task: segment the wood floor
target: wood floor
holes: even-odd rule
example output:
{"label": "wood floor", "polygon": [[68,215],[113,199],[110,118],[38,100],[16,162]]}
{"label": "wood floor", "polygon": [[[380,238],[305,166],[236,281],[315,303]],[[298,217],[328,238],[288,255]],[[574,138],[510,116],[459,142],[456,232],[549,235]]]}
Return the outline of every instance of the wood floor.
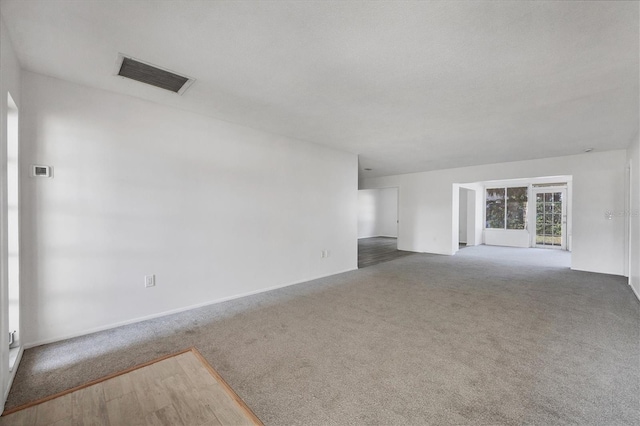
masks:
{"label": "wood floor", "polygon": [[409,255],[413,254],[413,252],[397,250],[397,238],[387,237],[373,237],[371,238],[363,238],[358,240],[358,267],[362,268],[385,262]]}
{"label": "wood floor", "polygon": [[181,353],[91,384],[50,398],[42,402],[30,404],[24,409],[18,408],[0,417],[0,425],[108,425],[112,426],[203,425],[262,425],[260,421],[196,350],[192,348]]}

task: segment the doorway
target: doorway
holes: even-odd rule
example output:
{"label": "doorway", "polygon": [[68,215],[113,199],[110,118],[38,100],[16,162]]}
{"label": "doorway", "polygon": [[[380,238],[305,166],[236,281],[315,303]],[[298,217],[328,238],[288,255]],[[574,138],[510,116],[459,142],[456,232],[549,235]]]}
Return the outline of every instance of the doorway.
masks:
{"label": "doorway", "polygon": [[478,210],[477,193],[476,189],[459,186],[458,229],[458,250],[470,246],[474,246],[482,243],[482,231],[481,226],[482,218],[478,216]]}
{"label": "doorway", "polygon": [[533,193],[536,205],[534,246],[541,248],[551,248],[565,250],[567,249],[567,211],[566,207],[567,193],[566,188],[545,188],[543,189],[534,189]]}
{"label": "doorway", "polygon": [[398,188],[367,189],[358,191],[358,238],[386,237],[397,239],[398,235]]}
{"label": "doorway", "polygon": [[367,189],[358,191],[358,267],[360,268],[392,260],[412,253],[398,250],[399,220],[398,221],[399,190],[396,186],[389,188]]}

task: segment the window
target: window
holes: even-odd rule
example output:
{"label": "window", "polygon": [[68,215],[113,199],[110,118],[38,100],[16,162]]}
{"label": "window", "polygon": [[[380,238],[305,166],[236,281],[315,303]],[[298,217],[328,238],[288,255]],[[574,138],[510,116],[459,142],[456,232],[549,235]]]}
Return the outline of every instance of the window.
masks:
{"label": "window", "polygon": [[19,231],[19,168],[18,154],[19,152],[18,109],[10,94],[7,94],[7,114],[6,118],[7,128],[6,179],[1,180],[6,183],[6,210],[1,213],[7,217],[7,232],[6,237],[7,251],[4,260],[7,265],[8,291],[8,324],[0,335],[4,337],[4,344],[9,346],[9,368],[12,372],[15,365],[19,351],[20,339],[20,283],[19,266],[20,262]]}
{"label": "window", "polygon": [[517,230],[526,229],[527,218],[526,218],[528,195],[528,187],[514,187],[510,188],[486,188],[486,220],[485,227],[491,229],[510,229]]}
{"label": "window", "polygon": [[505,188],[492,188],[486,190],[486,228],[490,228],[505,229]]}

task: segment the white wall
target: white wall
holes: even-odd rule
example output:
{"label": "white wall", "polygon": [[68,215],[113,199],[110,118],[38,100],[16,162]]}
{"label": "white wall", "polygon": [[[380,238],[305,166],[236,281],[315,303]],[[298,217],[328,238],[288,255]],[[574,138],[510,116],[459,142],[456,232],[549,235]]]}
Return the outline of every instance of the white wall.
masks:
{"label": "white wall", "polygon": [[[317,145],[270,134],[126,96],[84,87],[29,72],[23,74],[23,141],[30,149],[22,155],[26,162],[53,166],[53,179],[25,179],[23,254],[32,261],[22,277],[27,284],[25,291],[24,339],[29,346],[187,308],[357,268],[357,156]],[[143,276],[155,273],[157,287],[144,289]],[[329,258],[320,258],[322,249],[330,252]]]}
{"label": "white wall", "polygon": [[516,230],[494,229],[484,229],[484,244],[489,245],[526,248],[531,247],[531,235],[528,230]]}
{"label": "white wall", "polygon": [[472,246],[481,244],[482,232],[481,222],[482,220],[482,211],[480,208],[480,203],[476,202],[477,196],[477,190],[468,190],[467,193],[467,243],[466,241],[467,246]]}
{"label": "white wall", "polygon": [[397,228],[398,188],[381,188],[383,189],[363,190],[358,191],[358,238],[367,238],[380,236],[397,237]]}
{"label": "white wall", "polygon": [[630,186],[630,211],[625,213],[628,215],[630,228],[629,239],[629,283],[640,300],[640,145],[637,135],[635,139],[631,144],[628,151],[628,163],[631,167]]}
{"label": "white wall", "polygon": [[377,233],[377,194],[380,190],[358,190],[358,238],[367,238],[377,236],[376,231]]}
{"label": "white wall", "polygon": [[398,226],[397,222],[398,200],[398,188],[385,188],[380,190],[378,201],[379,220],[377,224],[378,234],[380,236],[393,237],[397,237],[397,230]]}
{"label": "white wall", "polygon": [[464,188],[459,188],[459,226],[458,224],[459,231],[459,237],[458,239],[460,243],[467,243],[468,214],[468,195],[469,191]]}
{"label": "white wall", "polygon": [[0,237],[1,242],[0,251],[2,255],[0,259],[0,341],[8,343],[0,345],[0,396],[3,409],[10,384],[17,369],[9,370],[8,330],[9,332],[8,317],[8,260],[6,256],[8,252],[8,232],[6,211],[7,207],[7,188],[6,184],[7,168],[7,114],[8,108],[7,101],[9,92],[17,106],[21,109],[21,91],[20,68],[4,23],[3,18],[0,17],[0,138],[0,173],[1,178],[0,193],[1,206],[0,213]]}
{"label": "white wall", "polygon": [[362,183],[362,187],[368,189],[379,187],[398,186],[401,193],[399,213],[401,226],[398,239],[398,249],[403,250],[451,255],[456,251],[458,218],[453,216],[453,207],[459,192],[457,183],[550,176],[573,175],[573,214],[572,269],[622,275],[624,267],[624,218],[614,217],[612,221],[605,218],[605,211],[624,209],[624,171],[627,153],[623,150],[618,150],[561,157],[478,166],[366,179]]}

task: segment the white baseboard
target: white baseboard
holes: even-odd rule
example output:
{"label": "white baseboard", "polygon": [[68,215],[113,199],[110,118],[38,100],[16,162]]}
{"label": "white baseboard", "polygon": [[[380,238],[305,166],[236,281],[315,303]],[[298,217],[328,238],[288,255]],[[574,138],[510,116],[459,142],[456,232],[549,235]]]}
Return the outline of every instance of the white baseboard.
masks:
{"label": "white baseboard", "polygon": [[[578,267],[574,267],[572,264],[570,267],[571,270],[576,271],[594,273],[598,274],[611,275],[615,276],[624,277],[623,273],[619,273],[611,271],[605,271],[591,270]],[[544,249],[542,250],[546,250],[548,249]]]}
{"label": "white baseboard", "polygon": [[136,318],[86,330],[79,332],[40,340],[33,342],[25,343],[22,348],[27,349],[42,345],[56,342],[90,334],[122,326],[162,317],[206,306],[217,304],[236,299],[266,292],[311,281],[322,278],[352,271],[357,270],[357,268],[351,268],[340,271],[308,278],[302,280],[261,289],[200,303],[145,316]]}
{"label": "white baseboard", "polygon": [[628,284],[631,288],[633,292],[638,300],[639,302],[640,300],[640,295],[633,285],[632,284],[632,279],[630,278],[629,277]]}
{"label": "white baseboard", "polygon": [[24,352],[25,348],[23,344],[20,348],[14,364],[13,369],[9,373],[9,377],[6,389],[5,389],[2,402],[0,409],[0,413],[4,412],[4,407],[17,372],[20,362]]}
{"label": "white baseboard", "polygon": [[382,234],[380,235],[374,235],[370,236],[358,237],[358,239],[364,239],[371,238],[382,237],[393,238],[397,238],[397,236],[387,235]]}

